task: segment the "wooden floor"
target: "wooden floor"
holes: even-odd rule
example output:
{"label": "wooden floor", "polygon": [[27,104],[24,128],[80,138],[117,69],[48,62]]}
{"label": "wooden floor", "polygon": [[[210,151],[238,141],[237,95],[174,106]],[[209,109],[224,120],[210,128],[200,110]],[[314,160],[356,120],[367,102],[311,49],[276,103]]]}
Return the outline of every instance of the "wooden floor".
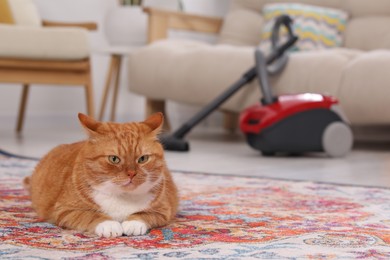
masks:
{"label": "wooden floor", "polygon": [[[314,154],[304,157],[281,157],[271,158],[263,157],[257,152],[247,146],[244,139],[241,135],[229,135],[218,129],[194,130],[189,137],[192,151],[187,153],[166,152],[166,157],[169,167],[173,170],[222,174],[244,175],[299,180],[304,180],[325,182],[346,184],[390,187],[390,146],[386,144],[356,145],[353,151],[347,157],[340,159],[334,159],[328,158],[322,154]],[[29,156],[40,157],[56,145],[63,143],[70,143],[83,139],[85,135],[77,122],[69,123],[65,120],[44,125],[38,122],[34,124],[30,123],[24,131],[23,136],[19,136],[14,133],[13,122],[0,122],[0,149],[4,149],[10,152]]]}

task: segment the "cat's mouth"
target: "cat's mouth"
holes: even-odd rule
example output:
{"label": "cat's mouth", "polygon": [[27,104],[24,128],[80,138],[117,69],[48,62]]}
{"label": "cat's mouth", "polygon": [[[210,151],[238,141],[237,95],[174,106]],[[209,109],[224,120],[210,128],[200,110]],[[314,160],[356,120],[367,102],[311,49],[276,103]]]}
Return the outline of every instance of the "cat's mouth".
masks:
{"label": "cat's mouth", "polygon": [[128,180],[122,183],[121,186],[125,187],[129,186],[133,184],[132,179],[128,179]]}

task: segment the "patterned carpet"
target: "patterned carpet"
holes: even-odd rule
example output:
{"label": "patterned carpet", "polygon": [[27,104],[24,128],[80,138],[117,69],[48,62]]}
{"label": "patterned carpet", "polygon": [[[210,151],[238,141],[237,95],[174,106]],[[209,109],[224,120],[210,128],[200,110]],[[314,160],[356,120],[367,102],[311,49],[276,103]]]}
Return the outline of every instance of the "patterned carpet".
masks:
{"label": "patterned carpet", "polygon": [[26,158],[14,157],[0,152],[0,259],[246,259],[390,259],[390,190],[385,189],[275,180],[257,178],[233,177],[193,173],[174,173],[174,177],[180,188],[181,200],[180,211],[174,224],[160,229],[153,230],[145,236],[108,239],[61,229],[55,226],[39,221],[30,207],[28,197],[21,185],[22,178],[32,172],[37,161]]}

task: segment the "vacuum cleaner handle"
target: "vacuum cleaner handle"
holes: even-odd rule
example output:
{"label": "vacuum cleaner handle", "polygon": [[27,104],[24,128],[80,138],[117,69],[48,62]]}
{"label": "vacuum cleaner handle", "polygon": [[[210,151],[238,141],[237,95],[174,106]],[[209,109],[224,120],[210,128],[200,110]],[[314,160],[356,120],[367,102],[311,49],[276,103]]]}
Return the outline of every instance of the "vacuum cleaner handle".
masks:
{"label": "vacuum cleaner handle", "polygon": [[[298,39],[298,38],[294,33],[292,28],[293,20],[287,15],[282,15],[277,18],[276,18],[274,26],[273,26],[271,38],[272,48],[271,52],[268,58],[267,59],[267,65],[269,65],[280,59],[281,57],[285,55],[285,51],[295,44]],[[279,37],[282,24],[284,26],[285,26],[288,32],[288,38],[286,42],[280,45],[279,44]],[[286,60],[283,62],[285,63],[288,61]]]}
{"label": "vacuum cleaner handle", "polygon": [[262,104],[265,105],[271,104],[275,102],[276,100],[272,94],[272,90],[269,84],[268,76],[267,67],[266,61],[263,52],[259,49],[261,48],[256,48],[255,53],[255,60],[257,76],[259,81],[259,83],[263,97],[261,100]]}
{"label": "vacuum cleaner handle", "polygon": [[[272,51],[276,51],[278,47],[280,30],[282,25],[286,26],[287,29],[289,34],[290,38],[292,37],[292,30],[290,22],[291,23],[292,22],[291,18],[285,15],[283,15],[278,17],[275,21],[275,23],[272,29],[271,39],[271,43]],[[280,57],[271,64],[267,66],[267,71],[269,75],[275,75],[281,72],[287,64],[288,62],[288,55],[284,52],[281,57]]]}
{"label": "vacuum cleaner handle", "polygon": [[274,26],[273,26],[271,38],[272,48],[273,50],[277,49],[278,44],[279,40],[280,31],[282,24],[287,30],[289,39],[296,37],[293,32],[292,26],[293,22],[293,20],[287,15],[280,15],[280,16],[276,18]]}
{"label": "vacuum cleaner handle", "polygon": [[[256,69],[257,75],[260,85],[261,91],[263,95],[261,102],[265,105],[274,103],[278,99],[273,96],[271,87],[268,80],[268,74],[275,74],[279,72],[284,68],[288,61],[288,57],[285,51],[293,45],[297,41],[298,37],[294,35],[292,28],[293,20],[287,15],[280,15],[275,21],[272,31],[271,41],[272,43],[272,50],[269,58],[266,60],[262,52],[259,47],[256,48],[255,53]],[[278,45],[280,32],[282,25],[285,26],[288,32],[288,38],[287,42],[281,45]],[[271,70],[268,66],[272,66]]]}

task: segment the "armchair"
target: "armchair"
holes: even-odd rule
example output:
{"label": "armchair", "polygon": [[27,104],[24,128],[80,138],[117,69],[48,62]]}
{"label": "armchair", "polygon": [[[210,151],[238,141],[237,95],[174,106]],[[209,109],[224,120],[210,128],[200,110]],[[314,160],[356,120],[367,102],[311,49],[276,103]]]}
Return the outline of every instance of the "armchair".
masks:
{"label": "armchair", "polygon": [[91,73],[90,54],[88,41],[87,30],[94,30],[98,27],[93,23],[79,23],[67,24],[58,22],[44,21],[40,19],[36,8],[31,0],[2,0],[2,11],[7,12],[8,21],[0,21],[0,82],[5,83],[22,83],[23,89],[19,109],[16,129],[17,133],[22,131],[27,101],[28,96],[31,84],[80,85],[84,87],[85,91],[87,107],[87,112],[90,116],[94,116],[94,109],[93,90],[91,78]]}
{"label": "armchair", "polygon": [[[230,9],[223,19],[148,9],[144,10],[149,14],[149,28],[148,35],[150,44],[129,56],[129,91],[145,96],[147,101],[146,112],[164,111],[166,100],[202,106],[208,103],[239,78],[246,70],[254,65],[254,47],[261,42],[261,33],[266,19],[261,14],[264,4],[277,2],[279,1],[259,0],[232,0]],[[390,113],[382,113],[388,110],[387,105],[390,101],[390,75],[388,71],[390,64],[390,6],[388,1],[376,0],[369,3],[364,0],[339,0],[335,1],[321,0],[287,0],[283,2],[295,2],[343,10],[349,14],[341,47],[329,49],[292,53],[286,67],[282,73],[270,79],[275,93],[279,94],[311,92],[336,96],[341,102],[343,108],[352,125],[385,125],[390,123]],[[238,113],[246,107],[259,101],[261,95],[257,81],[253,81],[247,87],[242,89],[220,108],[228,115],[225,127],[234,128]],[[169,29],[182,29],[212,33],[218,36],[217,45],[191,40],[167,39]]]}

